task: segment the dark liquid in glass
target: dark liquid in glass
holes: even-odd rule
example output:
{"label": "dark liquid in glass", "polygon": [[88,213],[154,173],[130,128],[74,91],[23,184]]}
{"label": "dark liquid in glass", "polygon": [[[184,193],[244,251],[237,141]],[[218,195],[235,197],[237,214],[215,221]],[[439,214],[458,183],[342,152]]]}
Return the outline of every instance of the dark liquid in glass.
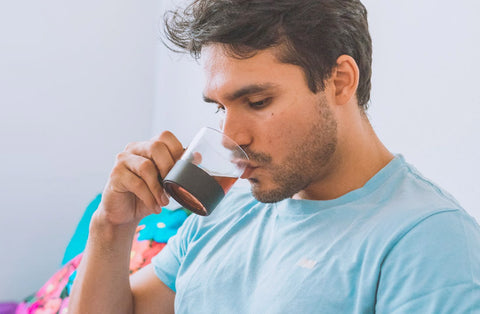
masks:
{"label": "dark liquid in glass", "polygon": [[207,215],[207,210],[198,199],[189,192],[182,187],[172,182],[165,183],[165,188],[172,197],[185,208],[190,210],[201,215]]}
{"label": "dark liquid in glass", "polygon": [[217,176],[212,176],[220,185],[224,191],[225,194],[229,191],[232,185],[236,182],[238,178],[233,177]]}
{"label": "dark liquid in glass", "polygon": [[214,175],[210,175],[206,172],[189,163],[181,163],[176,164],[177,170],[172,177],[167,176],[163,184],[166,191],[179,203],[184,207],[200,215],[209,215],[237,180],[239,178]]}

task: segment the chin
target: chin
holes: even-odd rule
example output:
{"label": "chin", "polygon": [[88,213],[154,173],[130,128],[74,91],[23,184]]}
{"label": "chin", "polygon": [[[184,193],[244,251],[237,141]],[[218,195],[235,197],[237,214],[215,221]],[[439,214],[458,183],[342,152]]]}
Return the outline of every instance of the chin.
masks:
{"label": "chin", "polygon": [[276,203],[292,196],[290,193],[285,193],[287,192],[277,188],[277,189],[273,188],[271,189],[261,188],[259,183],[258,182],[252,183],[252,181],[250,181],[251,185],[251,191],[254,198],[263,203]]}

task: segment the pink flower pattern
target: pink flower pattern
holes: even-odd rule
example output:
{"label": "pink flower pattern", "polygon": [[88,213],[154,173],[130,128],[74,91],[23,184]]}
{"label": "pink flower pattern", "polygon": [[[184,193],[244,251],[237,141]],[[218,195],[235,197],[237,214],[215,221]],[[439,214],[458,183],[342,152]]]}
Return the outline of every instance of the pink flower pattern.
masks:
{"label": "pink flower pattern", "polygon": [[[82,257],[81,253],[58,271],[31,297],[27,300],[21,303],[17,308],[15,314],[65,314],[68,312],[69,290],[67,287],[71,275],[75,272],[79,265]],[[138,227],[132,245],[132,250],[130,264],[130,275],[142,268],[151,263],[152,257],[162,250],[166,243],[159,243],[152,240],[148,240],[138,241],[138,236],[139,232],[142,228]]]}

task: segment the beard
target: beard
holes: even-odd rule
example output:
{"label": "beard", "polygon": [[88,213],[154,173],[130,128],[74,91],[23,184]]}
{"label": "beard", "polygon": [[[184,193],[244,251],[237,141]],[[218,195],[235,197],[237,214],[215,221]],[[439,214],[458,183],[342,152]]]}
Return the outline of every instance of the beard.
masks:
{"label": "beard", "polygon": [[330,109],[324,96],[321,96],[318,105],[318,119],[304,137],[295,139],[296,144],[292,146],[291,153],[283,160],[281,164],[272,164],[272,158],[269,154],[254,152],[246,150],[247,154],[251,160],[255,161],[269,169],[275,187],[268,190],[261,190],[260,185],[258,180],[254,179],[250,180],[252,187],[252,194],[259,201],[265,203],[274,203],[290,197],[303,190],[311,183],[317,179],[321,169],[325,169],[335,152],[337,145],[337,123]]}

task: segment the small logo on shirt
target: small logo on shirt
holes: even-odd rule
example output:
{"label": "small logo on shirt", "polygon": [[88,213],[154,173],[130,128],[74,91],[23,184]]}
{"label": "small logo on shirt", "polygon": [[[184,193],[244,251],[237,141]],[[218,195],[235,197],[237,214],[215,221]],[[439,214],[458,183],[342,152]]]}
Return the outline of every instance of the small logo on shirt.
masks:
{"label": "small logo on shirt", "polygon": [[304,257],[299,260],[296,265],[301,267],[304,268],[309,269],[313,269],[317,263],[317,261],[311,260]]}

